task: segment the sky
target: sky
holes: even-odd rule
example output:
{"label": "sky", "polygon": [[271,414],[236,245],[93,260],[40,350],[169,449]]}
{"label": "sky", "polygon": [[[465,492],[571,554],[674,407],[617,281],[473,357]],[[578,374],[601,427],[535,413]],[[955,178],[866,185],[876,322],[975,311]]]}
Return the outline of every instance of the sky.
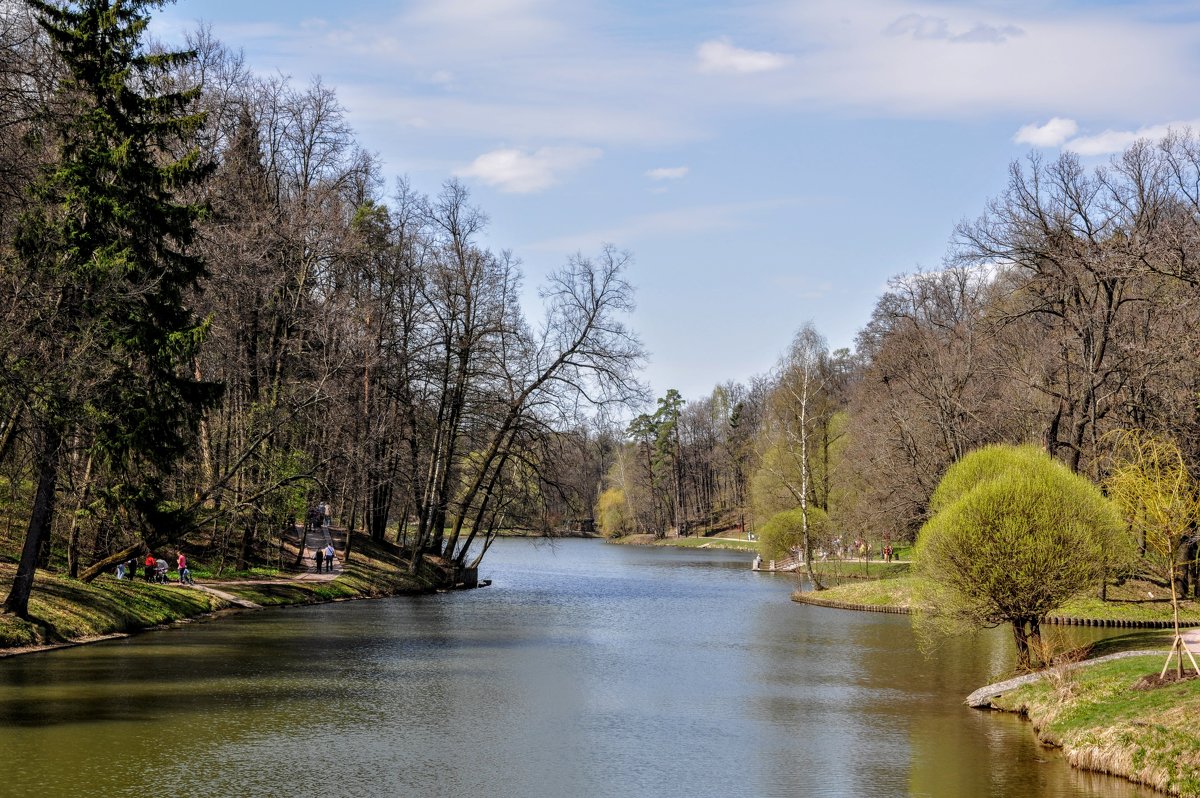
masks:
{"label": "sky", "polygon": [[1035,152],[1052,159],[1065,148],[1100,166],[1139,137],[1158,138],[1171,127],[1200,126],[1200,3],[1163,0],[966,0],[962,2],[894,2],[890,0],[617,0],[357,0],[341,4],[306,0],[180,0],[157,13],[152,30],[172,42],[203,21],[258,74],[290,76],[299,86],[318,78],[336,90],[362,147],[379,155],[390,180],[401,175],[426,194],[457,177],[491,220],[483,243],[515,253],[524,263],[530,316],[537,317],[537,285],[572,254],[595,255],[606,242],[632,253],[638,308],[630,320],[650,354],[645,376],[656,396],[676,387],[687,398],[700,398],[719,383],[768,373],[802,324],[812,322],[833,347],[851,347],[891,276],[941,267],[957,222],[977,217],[1005,186],[1010,164]]}

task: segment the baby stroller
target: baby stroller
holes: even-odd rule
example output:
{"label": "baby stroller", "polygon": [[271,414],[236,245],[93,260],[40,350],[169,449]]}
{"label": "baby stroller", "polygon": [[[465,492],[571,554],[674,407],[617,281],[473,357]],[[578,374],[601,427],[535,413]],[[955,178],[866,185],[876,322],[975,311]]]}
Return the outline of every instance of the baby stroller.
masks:
{"label": "baby stroller", "polygon": [[154,583],[167,583],[168,581],[167,575],[168,569],[168,565],[166,561],[162,559],[157,559],[155,563],[155,567],[153,579]]}
{"label": "baby stroller", "polygon": [[191,576],[190,569],[185,566],[179,573],[179,584],[184,585],[194,585],[195,583]]}

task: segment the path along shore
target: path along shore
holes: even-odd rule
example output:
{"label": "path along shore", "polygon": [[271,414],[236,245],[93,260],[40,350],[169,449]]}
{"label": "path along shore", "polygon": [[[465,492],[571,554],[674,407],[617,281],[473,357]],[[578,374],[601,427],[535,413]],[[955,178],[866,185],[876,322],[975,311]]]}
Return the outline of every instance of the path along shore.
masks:
{"label": "path along shore", "polygon": [[[971,707],[981,709],[994,709],[993,701],[1018,688],[1041,680],[1046,677],[1046,671],[1037,671],[982,687],[968,695],[964,702]],[[1125,651],[1059,666],[1063,670],[1068,671],[1109,661],[1142,656],[1163,656],[1168,652],[1163,649]],[[1200,658],[1200,629],[1191,629],[1182,632],[1184,644],[1193,655]]]}
{"label": "path along shore", "polygon": [[[30,654],[125,637],[141,632],[169,628],[174,625],[215,618],[233,611],[344,600],[427,593],[456,586],[454,577],[438,561],[429,559],[416,577],[408,573],[407,563],[363,535],[355,534],[352,559],[347,562],[344,530],[319,528],[302,536],[298,527],[294,544],[304,543],[293,571],[279,576],[249,579],[199,580],[192,586],[146,583],[139,580],[116,580],[107,575],[90,584],[40,573],[31,604],[34,624],[0,614],[0,638],[11,642],[0,650],[0,657]],[[315,551],[332,543],[336,549],[332,570],[316,572]],[[291,557],[296,558],[297,548],[293,545]]]}

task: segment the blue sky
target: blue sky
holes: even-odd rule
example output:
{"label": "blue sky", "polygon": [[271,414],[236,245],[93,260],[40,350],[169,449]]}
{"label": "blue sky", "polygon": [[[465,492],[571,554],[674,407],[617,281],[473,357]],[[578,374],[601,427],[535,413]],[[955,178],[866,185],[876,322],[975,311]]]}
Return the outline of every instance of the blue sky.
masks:
{"label": "blue sky", "polygon": [[154,30],[169,41],[203,20],[256,71],[334,86],[364,147],[381,154],[388,176],[407,175],[416,188],[432,193],[450,176],[463,180],[491,219],[486,244],[514,251],[524,262],[531,305],[541,277],[575,252],[595,253],[605,241],[632,251],[639,309],[632,321],[652,355],[646,375],[657,396],[672,386],[694,399],[727,379],[744,380],[769,369],[802,323],[812,321],[834,346],[850,346],[891,275],[939,267],[956,222],[980,214],[987,200],[1003,189],[1009,163],[1037,149],[1051,157],[1066,147],[1099,164],[1133,140],[1200,120],[1200,6],[1195,2],[1033,2],[893,2],[889,0],[757,0],[753,2],[482,0],[329,3],[291,0],[179,0],[158,14]]}

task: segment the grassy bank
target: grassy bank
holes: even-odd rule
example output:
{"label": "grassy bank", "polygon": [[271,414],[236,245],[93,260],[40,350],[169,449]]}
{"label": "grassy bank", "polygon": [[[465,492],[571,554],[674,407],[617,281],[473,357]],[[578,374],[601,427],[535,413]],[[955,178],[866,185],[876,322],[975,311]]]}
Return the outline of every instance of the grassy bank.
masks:
{"label": "grassy bank", "polygon": [[[1127,652],[1161,649],[1163,654],[1085,664],[1073,669],[1053,668],[1043,672],[1043,679],[1011,690],[990,702],[996,709],[1027,714],[1043,743],[1060,747],[1074,767],[1121,776],[1173,795],[1200,797],[1200,728],[1195,723],[1200,714],[1200,679],[1155,685],[1174,633],[1169,628],[1128,633],[1099,641],[1066,655],[1068,660]],[[1170,621],[1170,603],[1146,594],[1155,592],[1153,586],[1133,581],[1109,589],[1109,602],[1090,596],[1072,601],[1055,614],[1062,617],[1122,621]],[[920,607],[921,580],[911,575],[877,580],[846,583],[818,593],[803,593],[805,601],[901,612]],[[1200,603],[1191,601],[1183,603],[1182,616],[1185,620],[1200,620]]]}
{"label": "grassy bank", "polygon": [[[102,576],[88,584],[39,571],[30,603],[31,622],[0,613],[0,655],[90,640],[144,630],[230,608],[231,603],[201,590]],[[343,573],[329,582],[296,582],[284,571],[272,575],[248,574],[226,579],[201,579],[201,584],[263,606],[307,604],[340,599],[363,598],[432,591],[445,583],[444,573],[429,563],[416,578],[408,574],[404,562],[357,536],[349,562],[343,563]],[[15,565],[0,563],[0,584],[12,582]]]}
{"label": "grassy bank", "polygon": [[375,545],[367,538],[356,538],[349,561],[342,564],[343,571],[335,580],[323,582],[298,582],[286,578],[286,574],[275,580],[255,580],[250,584],[237,580],[226,582],[211,582],[212,586],[237,597],[264,606],[296,605],[355,598],[368,598],[429,592],[446,585],[445,575],[428,561],[416,577],[408,573],[407,564]]}
{"label": "grassy bank", "polygon": [[[1162,591],[1143,582],[1131,580],[1120,586],[1109,586],[1107,600],[1102,600],[1097,596],[1080,597],[1064,605],[1054,616],[1065,618],[1105,621],[1143,621],[1166,622],[1172,619],[1171,603],[1161,596]],[[817,593],[793,594],[793,598],[806,603],[896,608],[906,610],[919,609],[921,605],[922,582],[919,577],[902,574],[874,581],[859,581],[843,583]],[[1181,620],[1200,623],[1200,601],[1189,600],[1181,602]]]}
{"label": "grassy bank", "polygon": [[889,578],[870,580],[856,580],[833,586],[816,593],[793,593],[793,600],[801,596],[809,603],[822,603],[894,608],[907,610],[918,606],[918,578],[905,575],[899,575]]}
{"label": "grassy bank", "polygon": [[616,538],[608,538],[606,542],[621,545],[636,545],[659,546],[683,548],[705,548],[754,552],[757,548],[757,542],[751,541],[718,537],[670,537],[658,539],[649,534],[637,534]]}
{"label": "grassy bank", "polygon": [[[29,606],[32,623],[7,614],[0,614],[0,650],[5,650],[59,644],[149,628],[221,609],[226,603],[204,592],[163,585],[157,585],[103,576],[88,584],[39,572]],[[16,569],[14,565],[4,564],[0,566],[0,583],[11,583]]]}
{"label": "grassy bank", "polygon": [[820,576],[836,580],[869,580],[892,579],[907,575],[911,568],[912,563],[899,561],[885,562],[881,560],[869,561],[828,560],[813,562],[814,571]]}
{"label": "grassy bank", "polygon": [[1200,678],[1148,688],[1142,681],[1147,674],[1156,677],[1163,663],[1163,657],[1147,656],[1097,663],[1032,683],[992,700],[993,707],[1028,715],[1043,743],[1061,747],[1071,764],[1080,768],[1119,775],[1170,794],[1185,796],[1200,796],[1200,731],[1195,723],[1200,714]]}

